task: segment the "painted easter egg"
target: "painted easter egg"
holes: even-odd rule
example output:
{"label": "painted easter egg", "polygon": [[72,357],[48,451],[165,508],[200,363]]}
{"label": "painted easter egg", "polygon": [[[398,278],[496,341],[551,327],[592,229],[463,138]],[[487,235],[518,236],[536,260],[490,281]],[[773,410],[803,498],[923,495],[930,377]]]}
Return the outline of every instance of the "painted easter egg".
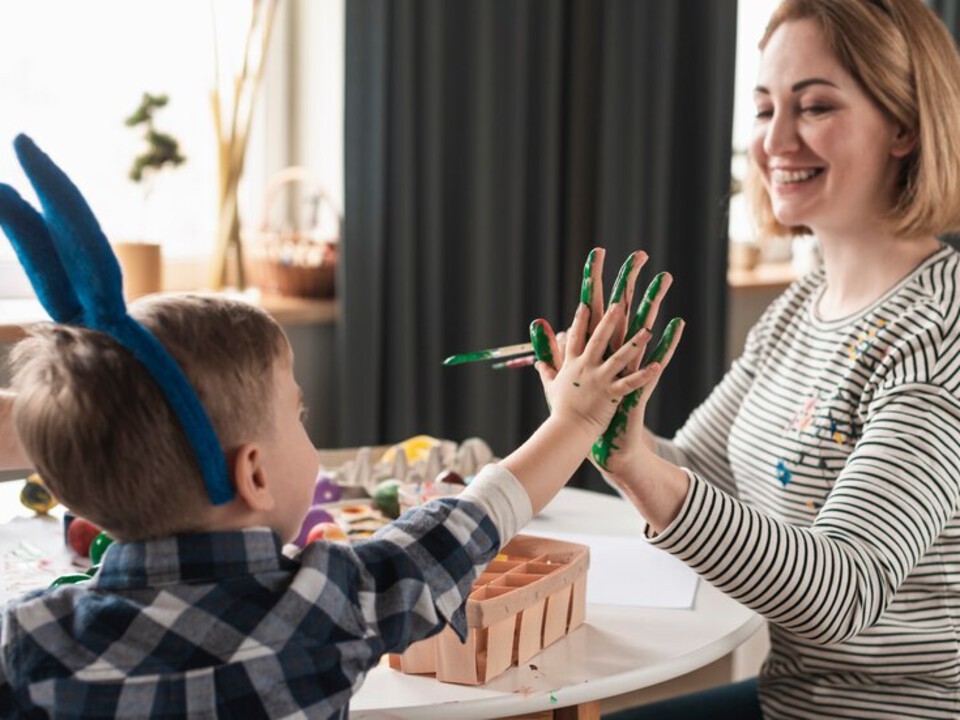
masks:
{"label": "painted easter egg", "polygon": [[313,505],[339,502],[343,495],[342,487],[329,475],[321,474],[318,478],[316,483],[313,500]]}
{"label": "painted easter egg", "polygon": [[35,474],[31,474],[26,480],[19,497],[21,504],[29,509],[41,514],[45,514],[51,509],[58,504],[57,501],[42,482],[39,475]]}
{"label": "painted easter egg", "polygon": [[308,542],[307,536],[311,529],[319,523],[328,522],[333,522],[334,518],[327,510],[318,505],[313,505],[308,511],[301,526],[301,530],[294,542],[298,547],[304,547]]}
{"label": "painted easter egg", "polygon": [[345,531],[337,524],[333,522],[321,522],[312,527],[308,533],[306,538],[308,544],[319,540],[334,542],[339,542],[348,541],[348,537]]}
{"label": "painted easter egg", "polygon": [[379,510],[386,516],[394,519],[398,517],[400,513],[399,498],[399,489],[401,484],[400,480],[391,478],[384,480],[377,484],[374,493],[374,503]]}
{"label": "painted easter egg", "polygon": [[95,565],[99,565],[103,556],[107,549],[115,541],[106,533],[101,531],[94,539],[89,548],[89,555],[91,562]]}
{"label": "painted easter egg", "polygon": [[74,517],[70,523],[67,532],[67,543],[74,552],[81,556],[88,556],[93,542],[101,532],[100,528],[91,522],[81,517]]}

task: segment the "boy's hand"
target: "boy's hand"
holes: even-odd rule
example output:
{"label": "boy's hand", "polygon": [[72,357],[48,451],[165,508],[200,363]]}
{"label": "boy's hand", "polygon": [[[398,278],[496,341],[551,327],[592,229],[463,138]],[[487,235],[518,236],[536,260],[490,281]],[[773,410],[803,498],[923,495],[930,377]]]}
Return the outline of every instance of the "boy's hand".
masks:
{"label": "boy's hand", "polygon": [[631,393],[655,381],[660,372],[661,363],[653,362],[638,370],[639,363],[650,337],[649,332],[638,333],[605,360],[604,356],[613,336],[624,320],[624,303],[616,302],[609,307],[590,338],[586,337],[591,315],[590,308],[582,302],[578,307],[573,323],[568,331],[561,364],[553,331],[545,320],[537,319],[531,326],[531,336],[540,358],[536,365],[553,416],[574,423],[599,436],[607,429],[623,399]]}

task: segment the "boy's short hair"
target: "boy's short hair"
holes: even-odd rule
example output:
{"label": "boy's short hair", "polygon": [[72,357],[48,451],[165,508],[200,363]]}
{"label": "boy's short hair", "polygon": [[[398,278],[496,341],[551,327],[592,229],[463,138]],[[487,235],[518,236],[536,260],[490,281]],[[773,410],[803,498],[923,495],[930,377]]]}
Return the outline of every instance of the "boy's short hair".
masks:
{"label": "boy's short hair", "polygon": [[[104,333],[74,326],[41,324],[12,350],[15,426],[22,445],[51,491],[70,509],[124,540],[144,540],[197,529],[204,510],[211,507],[195,455],[181,426],[152,377],[129,352]],[[293,363],[290,347],[282,328],[267,313],[247,303],[217,296],[174,295],[146,298],[130,305],[129,314],[151,331],[180,366],[206,410],[230,464],[231,450],[243,443],[266,437],[272,430],[274,381],[278,360]]]}

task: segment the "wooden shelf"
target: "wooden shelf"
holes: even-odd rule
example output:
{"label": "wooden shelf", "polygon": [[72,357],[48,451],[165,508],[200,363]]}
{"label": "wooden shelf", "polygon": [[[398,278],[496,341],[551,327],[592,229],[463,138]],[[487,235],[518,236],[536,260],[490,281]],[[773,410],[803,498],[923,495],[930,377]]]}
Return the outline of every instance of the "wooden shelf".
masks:
{"label": "wooden shelf", "polygon": [[[314,299],[271,296],[265,295],[258,298],[250,298],[252,302],[267,311],[282,325],[325,324],[334,322],[339,314],[338,304],[335,299]],[[0,300],[0,343],[16,342],[25,336],[25,328],[34,323],[47,321],[49,318],[38,301],[33,299]]]}
{"label": "wooden shelf", "polygon": [[762,263],[749,270],[729,269],[727,274],[728,286],[734,290],[755,290],[785,288],[797,278],[790,262],[780,262],[778,263]]}

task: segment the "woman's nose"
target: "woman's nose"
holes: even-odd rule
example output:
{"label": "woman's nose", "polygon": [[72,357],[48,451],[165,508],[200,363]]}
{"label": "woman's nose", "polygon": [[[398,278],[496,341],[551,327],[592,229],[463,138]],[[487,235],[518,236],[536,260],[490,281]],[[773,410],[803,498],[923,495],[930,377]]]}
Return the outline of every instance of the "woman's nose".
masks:
{"label": "woman's nose", "polygon": [[800,144],[794,120],[788,113],[775,112],[767,124],[763,145],[765,153],[769,156],[787,154],[797,150]]}

